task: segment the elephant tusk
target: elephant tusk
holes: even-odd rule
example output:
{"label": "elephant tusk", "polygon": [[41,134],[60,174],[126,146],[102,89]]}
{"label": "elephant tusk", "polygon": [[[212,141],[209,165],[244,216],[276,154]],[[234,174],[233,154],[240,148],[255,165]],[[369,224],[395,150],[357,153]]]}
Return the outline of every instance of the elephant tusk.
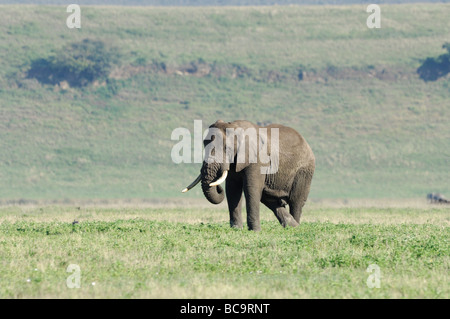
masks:
{"label": "elephant tusk", "polygon": [[191,184],[184,189],[183,188],[182,193],[184,193],[188,191],[197,185],[201,180],[201,173]]}
{"label": "elephant tusk", "polygon": [[224,171],[220,179],[219,179],[215,182],[209,184],[210,187],[217,186],[224,182],[227,177],[228,173],[227,169],[226,171]]}

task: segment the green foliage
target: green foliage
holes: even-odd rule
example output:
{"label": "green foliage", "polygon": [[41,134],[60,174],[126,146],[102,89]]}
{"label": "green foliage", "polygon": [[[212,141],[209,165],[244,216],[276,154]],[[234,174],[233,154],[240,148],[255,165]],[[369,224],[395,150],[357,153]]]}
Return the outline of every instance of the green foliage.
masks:
{"label": "green foliage", "polygon": [[28,72],[29,77],[38,79],[41,83],[48,83],[55,84],[65,80],[72,86],[78,87],[87,85],[95,81],[105,80],[109,74],[113,65],[118,63],[119,59],[119,55],[116,49],[108,47],[104,42],[98,40],[84,39],[83,41],[70,44],[59,50],[52,56],[46,59],[39,58],[31,62],[31,66]]}
{"label": "green foliage", "polygon": [[450,71],[450,43],[446,43],[441,47],[448,51],[449,53],[443,54],[436,58],[432,58],[430,57],[426,59],[423,63],[417,70],[417,72],[422,79],[426,81],[435,81],[440,78],[446,76]]}

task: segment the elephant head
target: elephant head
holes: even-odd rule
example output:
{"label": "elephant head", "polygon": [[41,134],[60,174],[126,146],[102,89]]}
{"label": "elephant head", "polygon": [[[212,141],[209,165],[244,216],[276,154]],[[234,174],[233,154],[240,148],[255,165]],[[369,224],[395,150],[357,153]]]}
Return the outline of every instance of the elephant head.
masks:
{"label": "elephant head", "polygon": [[[199,176],[187,187],[182,192],[186,192],[201,182],[203,192],[208,201],[214,204],[218,204],[222,202],[224,198],[224,189],[219,185],[226,180],[231,166],[235,172],[241,172],[248,164],[258,161],[252,158],[252,154],[256,154],[256,150],[258,145],[258,139],[263,139],[262,135],[259,137],[255,126],[249,122],[245,121],[226,122],[219,120],[210,126],[208,133],[204,141],[205,151],[205,156]],[[249,138],[250,143],[245,143],[245,137],[248,136],[248,128],[254,129],[256,139]]]}

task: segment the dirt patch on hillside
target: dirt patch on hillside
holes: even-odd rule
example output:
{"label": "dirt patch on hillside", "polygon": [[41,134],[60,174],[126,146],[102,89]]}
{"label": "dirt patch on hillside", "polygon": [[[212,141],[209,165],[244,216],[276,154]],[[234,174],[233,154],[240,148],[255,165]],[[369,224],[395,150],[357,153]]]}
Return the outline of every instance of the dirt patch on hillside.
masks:
{"label": "dirt patch on hillside", "polygon": [[395,68],[384,66],[370,66],[365,68],[356,68],[346,67],[340,68],[334,67],[330,67],[320,70],[306,70],[308,71],[299,70],[298,77],[298,81],[315,82],[326,82],[334,80],[352,80],[376,78],[383,81],[394,82],[398,80],[414,77],[415,73],[413,69],[409,70],[400,68]]}
{"label": "dirt patch on hillside", "polygon": [[361,68],[341,67],[329,66],[320,70],[299,68],[294,68],[290,70],[255,70],[239,64],[225,64],[209,63],[201,60],[179,65],[169,64],[161,62],[153,62],[152,64],[143,66],[135,66],[131,65],[118,67],[111,72],[110,78],[115,79],[127,79],[140,74],[151,73],[180,76],[205,77],[237,79],[238,78],[250,78],[256,81],[269,83],[286,82],[311,82],[324,83],[335,80],[352,80],[376,78],[382,81],[394,82],[403,79],[417,77],[415,70],[411,69],[395,68],[387,66],[369,66]]}

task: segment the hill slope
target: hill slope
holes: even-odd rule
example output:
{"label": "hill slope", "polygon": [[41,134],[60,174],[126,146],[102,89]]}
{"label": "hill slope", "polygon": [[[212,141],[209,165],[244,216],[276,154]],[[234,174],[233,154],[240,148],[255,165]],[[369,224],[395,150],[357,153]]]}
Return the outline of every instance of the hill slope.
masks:
{"label": "hill slope", "polygon": [[[186,127],[192,131],[194,119],[203,119],[205,127],[216,120],[248,119],[254,122],[277,122],[294,127],[307,139],[316,154],[317,168],[310,196],[316,198],[343,198],[423,197],[427,192],[436,191],[449,194],[450,130],[448,124],[450,89],[449,76],[434,82],[422,82],[415,72],[423,59],[443,54],[442,43],[450,41],[450,5],[383,5],[381,29],[367,29],[365,6],[206,8],[179,8],[87,7],[82,9],[82,29],[67,29],[65,7],[26,6],[1,6],[0,31],[0,199],[124,198],[175,197],[197,174],[200,164],[173,164],[170,156],[172,147],[171,132],[178,127]],[[108,82],[81,89],[41,84],[25,75],[33,60],[47,57],[67,44],[86,38],[99,39],[122,49],[122,63],[112,73]],[[201,197],[200,190],[194,190],[184,197]]]}
{"label": "hill slope", "polygon": [[[248,6],[271,5],[334,5],[357,4],[368,5],[368,1],[358,0],[127,0],[78,0],[76,4],[83,5],[115,5],[138,6]],[[66,1],[60,0],[0,0],[0,4],[33,4],[56,5],[68,5]],[[377,4],[422,3],[448,3],[450,0],[379,0]]]}

